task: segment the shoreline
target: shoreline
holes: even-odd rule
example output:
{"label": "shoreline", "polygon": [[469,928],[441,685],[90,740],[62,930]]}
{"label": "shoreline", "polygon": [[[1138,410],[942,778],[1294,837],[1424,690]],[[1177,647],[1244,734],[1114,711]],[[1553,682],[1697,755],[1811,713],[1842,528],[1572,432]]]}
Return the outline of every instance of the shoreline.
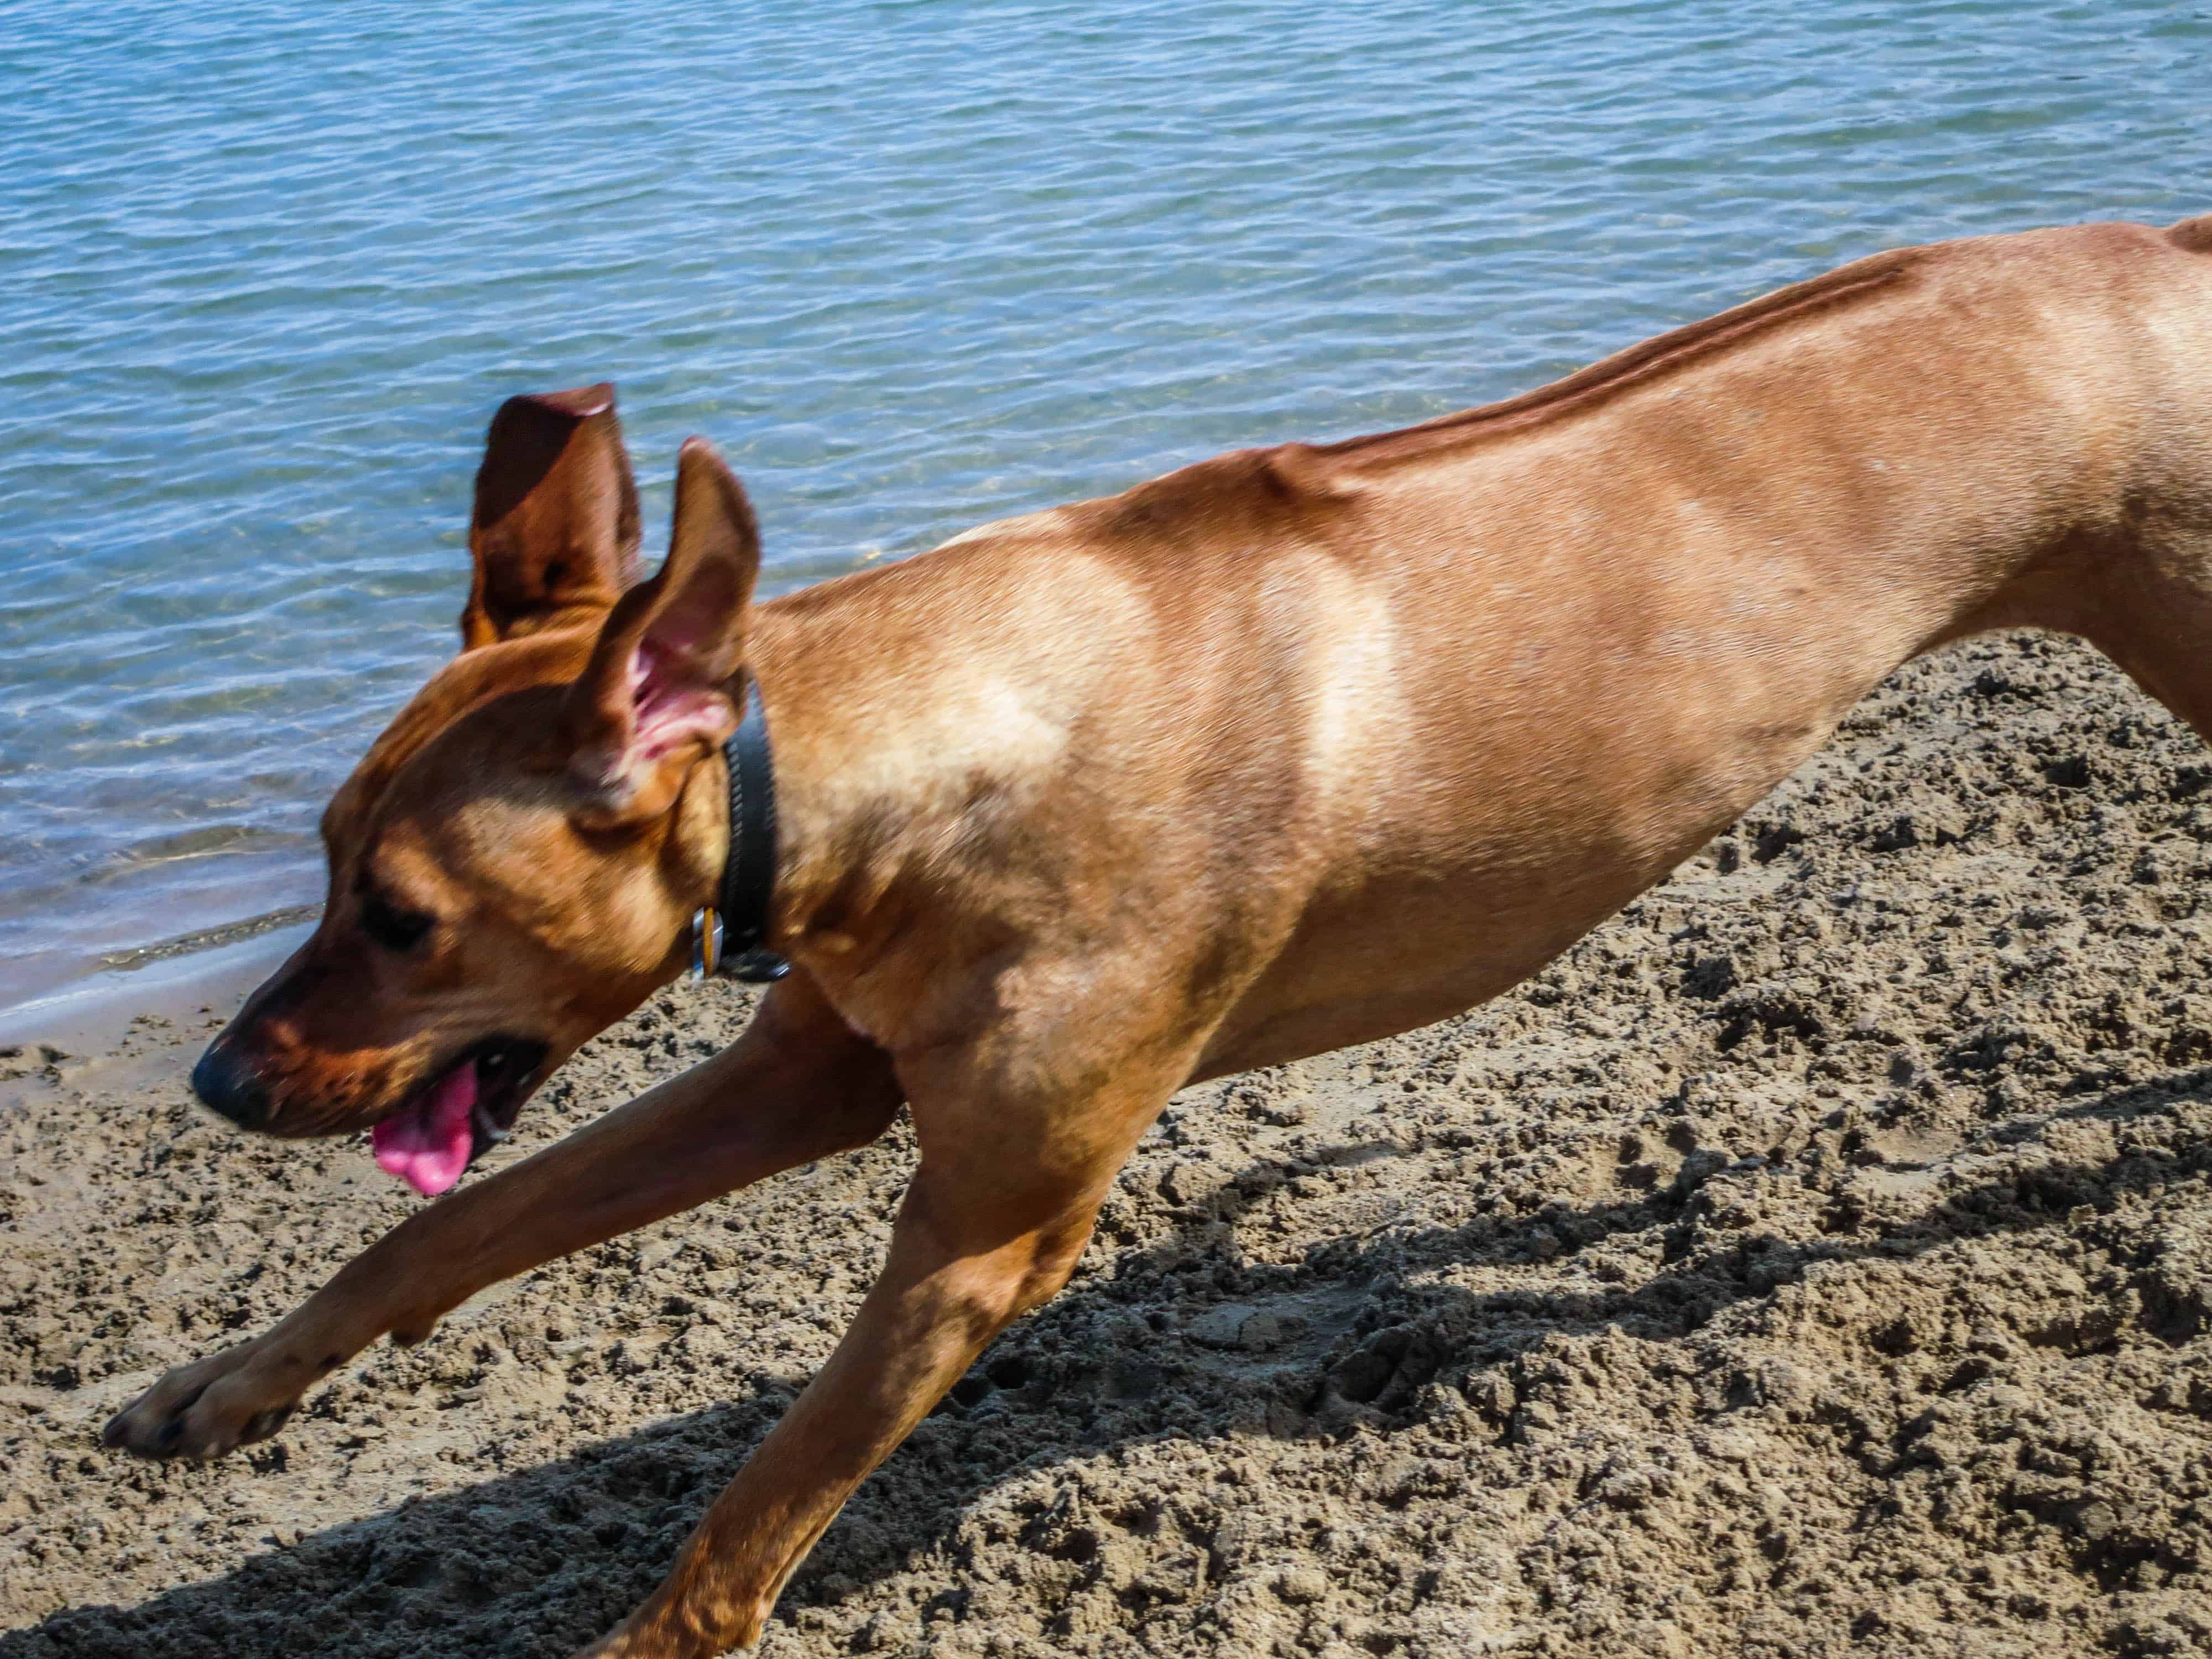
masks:
{"label": "shoreline", "polygon": [[256,919],[195,937],[215,937],[221,942],[178,950],[179,940],[145,948],[134,966],[104,965],[91,974],[0,1010],[0,1050],[44,1047],[71,1056],[94,1054],[112,1048],[136,1024],[219,1012],[225,1019],[238,1003],[312,932],[312,920],[295,920],[264,926]]}

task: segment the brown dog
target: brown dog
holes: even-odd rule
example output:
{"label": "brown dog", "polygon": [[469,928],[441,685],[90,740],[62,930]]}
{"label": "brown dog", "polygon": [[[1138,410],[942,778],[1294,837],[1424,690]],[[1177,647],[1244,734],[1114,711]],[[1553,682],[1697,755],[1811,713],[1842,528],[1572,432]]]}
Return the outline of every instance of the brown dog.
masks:
{"label": "brown dog", "polygon": [[921,1151],[882,1275],[834,1356],[701,1522],[662,1588],[594,1653],[705,1656],[753,1639],[787,1577],[852,1492],[1007,1322],[1064,1283],[1122,1160],[1179,1086],[1418,1027],[1510,987],[1704,843],[1807,756],[1868,688],[1913,653],[1981,629],[2031,624],[2086,635],[2200,732],[2212,732],[2212,216],[2165,230],[2106,224],[1888,252],[1660,338],[1525,397],[1378,438],[1234,453],[1101,499],[972,531],[927,556],[753,606],[757,538],[739,485],[703,443],[684,447],[668,561],[636,581],[637,510],[608,388],[509,403],[494,422],[477,492],[464,646],[379,739],[325,817],[331,879],[321,926],[212,1045],[194,1080],[212,1105],[277,1136],[377,1129],[379,1161],[435,1191],[562,1060],[686,965],[693,910],[715,896],[731,832],[722,745],[756,684],[774,734],[781,831],[770,941],[794,966],[729,1051],[401,1224],[268,1334],[171,1374],[110,1424],[107,1440],[144,1454],[209,1456],[274,1431],[307,1388],[386,1332],[413,1343],[472,1292],[540,1262],[875,1135],[908,1104]]}

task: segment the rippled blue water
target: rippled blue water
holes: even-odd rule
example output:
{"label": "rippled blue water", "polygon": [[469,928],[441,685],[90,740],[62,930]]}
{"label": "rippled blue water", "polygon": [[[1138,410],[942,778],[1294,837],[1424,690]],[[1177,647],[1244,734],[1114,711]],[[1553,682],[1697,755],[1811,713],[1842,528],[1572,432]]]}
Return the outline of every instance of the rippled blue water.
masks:
{"label": "rippled blue water", "polygon": [[1106,490],[1227,446],[1384,428],[1525,387],[1647,334],[1879,247],[1970,232],[2112,216],[2164,222],[2212,207],[2212,16],[2175,4],[1363,3],[577,5],[15,4],[0,8],[0,1002],[88,969],[105,953],[316,897],[313,813],[370,734],[452,642],[474,446],[504,394],[614,377],[654,521],[680,438],[706,432],[747,476],[768,527],[771,589],[917,550],[980,520]]}

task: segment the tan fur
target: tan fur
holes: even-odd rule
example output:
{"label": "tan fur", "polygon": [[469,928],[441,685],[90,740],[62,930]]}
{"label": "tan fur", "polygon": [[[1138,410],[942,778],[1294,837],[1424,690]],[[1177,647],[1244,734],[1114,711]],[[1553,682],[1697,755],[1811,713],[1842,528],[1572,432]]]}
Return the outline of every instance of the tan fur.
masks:
{"label": "tan fur", "polygon": [[[332,1133],[375,1121],[459,1042],[526,1024],[559,1060],[679,969],[687,914],[710,894],[724,854],[719,751],[739,659],[761,684],[775,738],[784,836],[774,942],[796,966],[726,1054],[409,1220],[269,1334],[169,1376],[111,1425],[110,1440],[147,1453],[210,1455],[271,1431],[308,1384],[386,1331],[417,1340],[447,1310],[500,1277],[878,1133],[905,1101],[922,1150],[882,1277],[835,1356],[701,1523],[665,1584],[595,1654],[704,1656],[754,1638],[784,1581],[847,1496],[1006,1324],[1065,1281],[1120,1164],[1178,1086],[1403,1030],[1469,1006],[1523,978],[1727,824],[1813,750],[1863,692],[1913,653],[1981,629],[2033,624],[2084,634],[2203,732],[2212,715],[2212,217],[2166,230],[2102,224],[1883,254],[1645,344],[1528,396],[1380,437],[1231,454],[1099,500],[972,531],[927,556],[722,615],[699,596],[750,581],[758,557],[736,483],[690,448],[668,569],[641,587],[624,570],[611,395],[562,394],[526,410],[538,460],[493,445],[465,650],[406,711],[332,803],[331,903],[319,931],[216,1045],[267,1088],[271,1133]],[[708,729],[665,755],[643,748],[621,701],[632,639],[701,639],[681,689],[709,698]],[[429,946],[395,960],[360,937],[362,878],[441,918]]]}

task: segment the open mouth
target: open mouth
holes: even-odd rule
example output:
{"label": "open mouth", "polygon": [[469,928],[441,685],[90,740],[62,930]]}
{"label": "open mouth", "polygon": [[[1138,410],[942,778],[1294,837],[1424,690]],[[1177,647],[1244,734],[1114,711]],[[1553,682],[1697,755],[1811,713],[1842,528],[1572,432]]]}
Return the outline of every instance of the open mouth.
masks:
{"label": "open mouth", "polygon": [[478,1156],[506,1137],[549,1051],[545,1042],[500,1035],[477,1042],[413,1093],[403,1106],[373,1126],[370,1143],[377,1166],[429,1197],[449,1189]]}

